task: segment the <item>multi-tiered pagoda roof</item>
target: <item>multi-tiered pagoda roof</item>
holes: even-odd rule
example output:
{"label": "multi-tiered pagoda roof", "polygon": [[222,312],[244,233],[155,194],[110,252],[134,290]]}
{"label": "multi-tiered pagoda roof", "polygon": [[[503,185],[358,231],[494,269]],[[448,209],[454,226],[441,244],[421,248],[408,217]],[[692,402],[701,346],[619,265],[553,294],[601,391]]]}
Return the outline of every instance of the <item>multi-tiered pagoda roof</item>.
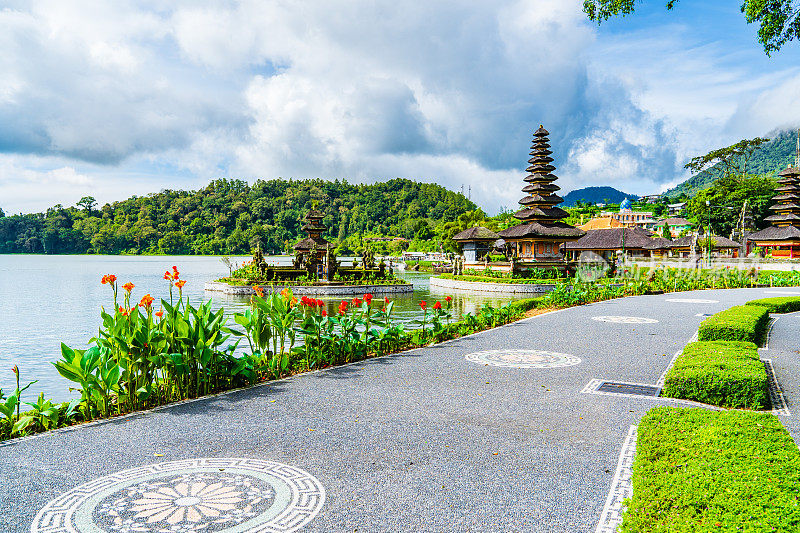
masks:
{"label": "multi-tiered pagoda roof", "polygon": [[320,211],[312,208],[306,215],[302,228],[309,236],[297,243],[293,248],[297,251],[310,251],[316,244],[317,250],[324,250],[329,243],[321,235],[328,228],[321,222],[325,215]]}
{"label": "multi-tiered pagoda roof", "polygon": [[573,240],[582,236],[585,232],[561,221],[568,216],[567,212],[556,206],[564,200],[556,194],[560,187],[554,184],[558,177],[551,173],[557,168],[552,165],[553,160],[549,142],[549,132],[541,125],[534,133],[534,137],[528,162],[530,166],[526,169],[529,174],[523,180],[528,184],[521,190],[527,195],[519,201],[521,209],[514,215],[522,224],[500,231],[500,236],[506,239],[513,239],[539,237]]}
{"label": "multi-tiered pagoda roof", "polygon": [[772,223],[772,226],[751,235],[750,239],[756,241],[777,241],[800,240],[800,165],[796,163],[795,167],[790,167],[780,172],[778,181],[779,185],[776,189],[777,195],[773,197],[774,204],[769,208],[774,213],[763,220]]}

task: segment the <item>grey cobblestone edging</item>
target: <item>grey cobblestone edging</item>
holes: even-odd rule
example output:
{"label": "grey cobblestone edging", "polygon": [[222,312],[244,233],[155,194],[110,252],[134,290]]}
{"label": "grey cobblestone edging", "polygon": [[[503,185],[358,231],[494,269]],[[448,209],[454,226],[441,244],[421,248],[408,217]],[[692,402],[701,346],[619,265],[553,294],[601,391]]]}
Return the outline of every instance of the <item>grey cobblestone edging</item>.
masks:
{"label": "grey cobblestone edging", "polygon": [[[407,284],[379,285],[368,284],[360,285],[338,285],[334,286],[316,285],[260,285],[267,291],[280,291],[287,287],[291,289],[293,294],[297,296],[309,295],[324,296],[351,295],[361,295],[367,293],[375,293],[379,294],[390,293],[413,293],[413,284]],[[251,286],[241,285],[232,285],[222,282],[208,282],[203,286],[206,291],[220,292],[229,295],[249,296],[256,293]]]}
{"label": "grey cobblestone edging", "polygon": [[436,277],[430,277],[430,288],[437,288],[457,290],[478,291],[503,293],[532,294],[545,294],[553,290],[557,286],[554,284],[519,284],[505,283],[483,282],[476,282],[447,279]]}

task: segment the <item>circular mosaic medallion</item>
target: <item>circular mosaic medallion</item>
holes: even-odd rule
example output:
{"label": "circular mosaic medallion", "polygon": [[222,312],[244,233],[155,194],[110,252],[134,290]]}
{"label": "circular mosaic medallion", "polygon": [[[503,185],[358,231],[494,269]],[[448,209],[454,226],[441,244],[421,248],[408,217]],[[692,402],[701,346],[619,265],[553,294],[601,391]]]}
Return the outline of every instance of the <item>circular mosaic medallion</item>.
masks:
{"label": "circular mosaic medallion", "polygon": [[719,300],[706,299],[702,299],[680,298],[672,298],[670,299],[666,299],[667,302],[684,303],[719,303]]}
{"label": "circular mosaic medallion", "polygon": [[318,480],[303,470],[276,462],[234,458],[208,458],[154,464],[118,472],[80,485],[48,503],[36,516],[31,527],[31,533],[43,532],[118,533],[147,532],[179,533],[199,531],[207,533],[226,532],[289,532],[297,530],[313,519],[324,504],[326,492]]}
{"label": "circular mosaic medallion", "polygon": [[522,368],[550,368],[563,367],[575,365],[581,362],[580,358],[566,354],[546,351],[515,349],[509,350],[491,350],[473,353],[466,355],[465,358],[469,361],[476,363],[501,367]]}
{"label": "circular mosaic medallion", "polygon": [[659,321],[655,319],[646,318],[642,317],[620,316],[596,316],[591,318],[596,321],[615,323],[630,324],[637,324],[658,323]]}

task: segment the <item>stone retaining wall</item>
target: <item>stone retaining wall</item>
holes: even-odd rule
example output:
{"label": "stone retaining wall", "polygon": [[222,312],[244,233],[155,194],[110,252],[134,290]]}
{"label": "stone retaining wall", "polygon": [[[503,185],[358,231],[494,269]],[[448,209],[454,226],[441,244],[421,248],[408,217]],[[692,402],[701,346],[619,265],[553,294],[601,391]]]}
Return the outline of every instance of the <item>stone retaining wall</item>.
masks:
{"label": "stone retaining wall", "polygon": [[[311,295],[321,296],[360,295],[367,293],[379,294],[392,293],[413,293],[413,284],[375,285],[368,284],[360,285],[276,285],[261,285],[267,291],[280,291],[287,287],[291,289],[294,295],[298,296]],[[228,295],[248,296],[256,293],[251,286],[241,285],[233,285],[222,282],[207,282],[204,286],[205,291],[221,292]]]}
{"label": "stone retaining wall", "polygon": [[430,277],[430,287],[452,290],[458,290],[501,293],[514,294],[536,294],[541,295],[552,291],[556,286],[556,284],[518,284],[486,282],[474,282],[440,278],[438,277]]}

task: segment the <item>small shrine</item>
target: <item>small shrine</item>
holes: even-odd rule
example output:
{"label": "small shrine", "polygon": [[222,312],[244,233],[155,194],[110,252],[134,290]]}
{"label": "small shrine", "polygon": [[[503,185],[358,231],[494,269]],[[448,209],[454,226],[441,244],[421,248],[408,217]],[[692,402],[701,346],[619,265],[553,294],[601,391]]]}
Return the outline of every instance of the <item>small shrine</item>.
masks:
{"label": "small shrine", "polygon": [[482,260],[491,250],[492,245],[499,239],[499,235],[491,230],[481,226],[476,226],[467,229],[453,236],[453,240],[460,244],[462,249],[462,253],[466,262],[474,262]]}
{"label": "small shrine", "polygon": [[793,259],[800,258],[800,134],[798,139],[794,166],[790,166],[778,173],[778,185],[776,189],[777,195],[772,198],[776,203],[769,208],[775,213],[763,219],[771,224],[771,226],[750,235],[749,240],[757,246],[762,248],[773,257]]}
{"label": "small shrine", "polygon": [[549,142],[549,132],[541,126],[535,131],[529,160],[528,175],[523,180],[528,184],[521,190],[528,195],[519,201],[521,208],[514,216],[522,222],[517,225],[499,232],[499,236],[504,239],[512,257],[519,261],[521,267],[528,263],[535,267],[561,267],[565,265],[564,245],[582,237],[585,232],[562,221],[569,213],[556,206],[564,200],[554,193],[561,188],[554,183],[558,177],[552,174],[555,169]]}

